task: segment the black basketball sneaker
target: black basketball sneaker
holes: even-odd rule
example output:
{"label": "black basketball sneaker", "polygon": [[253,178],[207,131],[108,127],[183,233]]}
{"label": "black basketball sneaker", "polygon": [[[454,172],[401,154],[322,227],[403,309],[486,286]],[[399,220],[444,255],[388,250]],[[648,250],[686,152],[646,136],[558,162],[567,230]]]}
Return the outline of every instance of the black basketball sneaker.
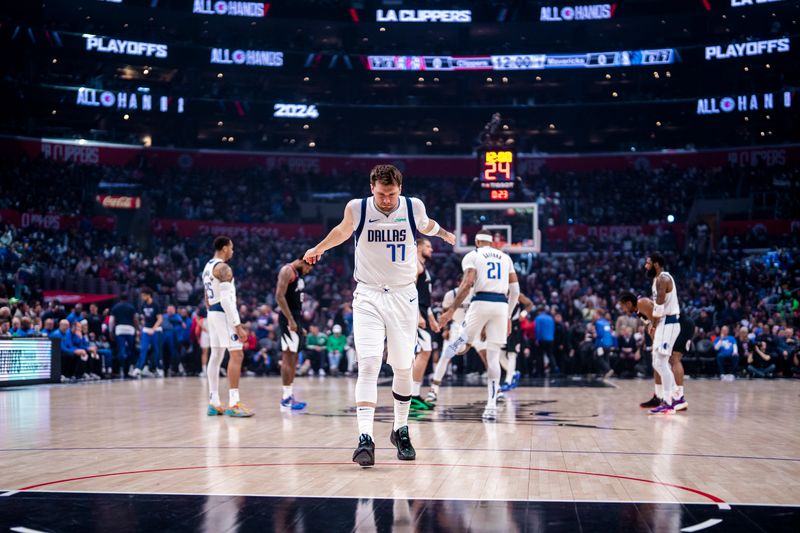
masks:
{"label": "black basketball sneaker", "polygon": [[374,466],[375,462],[375,446],[371,437],[365,434],[361,434],[358,446],[354,452],[352,460],[363,467],[367,467]]}
{"label": "black basketball sneaker", "polygon": [[647,409],[659,407],[661,405],[662,401],[654,394],[652,398],[649,400],[640,404],[640,408]]}
{"label": "black basketball sneaker", "polygon": [[416,456],[416,452],[411,443],[408,428],[408,426],[403,426],[395,431],[391,431],[390,440],[391,444],[397,448],[397,456],[399,460],[415,460]]}

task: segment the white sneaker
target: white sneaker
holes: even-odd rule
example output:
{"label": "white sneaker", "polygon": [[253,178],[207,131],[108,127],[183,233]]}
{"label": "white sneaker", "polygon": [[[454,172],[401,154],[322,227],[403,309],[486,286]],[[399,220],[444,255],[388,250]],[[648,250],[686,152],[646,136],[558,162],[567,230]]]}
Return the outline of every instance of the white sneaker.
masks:
{"label": "white sneaker", "polygon": [[487,406],[484,411],[481,418],[485,421],[495,421],[497,417],[497,411],[496,407],[491,407]]}
{"label": "white sneaker", "polygon": [[201,370],[199,374],[198,373],[198,377],[203,378],[207,377],[206,376],[206,372],[205,370]]}
{"label": "white sneaker", "polygon": [[157,369],[155,373],[155,377],[158,378],[164,378],[164,371],[161,369]]}
{"label": "white sneaker", "polygon": [[428,404],[429,403],[435,404],[437,400],[437,393],[432,390],[430,390],[426,396],[425,400]]}
{"label": "white sneaker", "polygon": [[149,366],[146,365],[142,371],[141,372],[142,376],[145,377],[154,377],[154,374],[150,371]]}
{"label": "white sneaker", "polygon": [[141,379],[142,375],[142,371],[140,369],[136,368],[130,373],[130,376],[136,379]]}
{"label": "white sneaker", "polygon": [[324,369],[320,368],[318,372],[318,376],[321,377],[325,377],[326,375],[326,373]]}
{"label": "white sneaker", "polygon": [[102,378],[98,375],[94,373],[92,373],[89,375],[92,380],[101,380]]}

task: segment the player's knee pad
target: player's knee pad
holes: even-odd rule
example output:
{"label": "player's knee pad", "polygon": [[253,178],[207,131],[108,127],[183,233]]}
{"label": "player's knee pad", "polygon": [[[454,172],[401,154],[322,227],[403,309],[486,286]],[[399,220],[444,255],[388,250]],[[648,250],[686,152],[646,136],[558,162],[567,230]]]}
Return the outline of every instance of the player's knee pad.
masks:
{"label": "player's knee pad", "polygon": [[355,389],[356,402],[366,402],[377,403],[377,382],[381,366],[382,358],[376,356],[374,357],[364,357],[359,359],[358,364],[358,376]]}
{"label": "player's knee pad", "polygon": [[392,386],[392,390],[396,398],[398,395],[403,397],[411,395],[412,389],[412,369],[393,369],[394,373]]}

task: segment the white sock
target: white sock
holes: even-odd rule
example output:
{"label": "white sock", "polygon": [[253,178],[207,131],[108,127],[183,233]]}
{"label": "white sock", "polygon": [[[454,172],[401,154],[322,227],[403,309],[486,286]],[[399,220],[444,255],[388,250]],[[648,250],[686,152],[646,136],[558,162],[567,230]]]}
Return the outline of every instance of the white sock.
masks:
{"label": "white sock", "polygon": [[498,380],[490,378],[487,383],[487,407],[496,408],[496,403],[498,388]]}
{"label": "white sock", "polygon": [[207,372],[207,379],[209,386],[209,393],[214,394],[219,392],[219,377],[220,369],[224,355],[225,350],[221,348],[211,348],[208,365],[209,369]]}
{"label": "white sock", "polygon": [[214,406],[218,406],[221,404],[221,400],[218,392],[213,392],[215,393],[210,393],[209,398],[209,404]]}
{"label": "white sock", "polygon": [[493,345],[487,346],[487,374],[488,378],[487,385],[487,407],[495,408],[496,406],[497,393],[499,392],[500,364],[500,351],[499,347]]}
{"label": "white sock", "polygon": [[395,431],[404,426],[408,426],[408,418],[410,407],[410,401],[401,401],[394,397],[394,423],[393,428]]}
{"label": "white sock", "polygon": [[661,384],[655,384],[655,396],[660,399],[663,399],[663,385]]}
{"label": "white sock", "polygon": [[239,390],[237,389],[230,389],[229,392],[229,405],[233,406],[234,405],[240,402],[239,394]]}
{"label": "white sock", "polygon": [[282,399],[286,399],[292,396],[293,392],[293,386],[291,385],[287,385],[289,386],[284,386],[282,387],[283,391]]}
{"label": "white sock", "polygon": [[508,362],[506,370],[506,375],[505,380],[506,384],[511,385],[513,381],[514,375],[516,372],[517,352],[507,352]]}
{"label": "white sock", "polygon": [[412,384],[412,396],[420,396],[421,392],[421,387],[422,383],[414,381]]}
{"label": "white sock", "polygon": [[373,436],[373,425],[375,409],[374,407],[367,407],[357,406],[357,417],[359,434],[365,434],[371,437]]}
{"label": "white sock", "polygon": [[676,385],[674,394],[673,395],[674,399],[679,399],[684,396],[684,387],[682,386],[678,386]]}

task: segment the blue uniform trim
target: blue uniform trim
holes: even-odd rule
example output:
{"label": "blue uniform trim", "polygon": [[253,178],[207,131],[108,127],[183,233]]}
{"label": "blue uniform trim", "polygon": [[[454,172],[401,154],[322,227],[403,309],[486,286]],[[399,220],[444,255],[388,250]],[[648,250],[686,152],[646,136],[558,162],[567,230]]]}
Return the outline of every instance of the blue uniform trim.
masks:
{"label": "blue uniform trim", "polygon": [[224,310],[221,304],[222,303],[217,303],[215,304],[214,304],[209,307],[209,311],[223,312],[224,314]]}
{"label": "blue uniform trim", "polygon": [[667,324],[678,324],[680,321],[680,315],[666,315],[664,323]]}
{"label": "blue uniform trim", "polygon": [[415,221],[413,210],[412,202],[410,197],[405,197],[408,212],[407,217],[411,228],[411,232],[412,238],[416,238],[417,227]]}
{"label": "blue uniform trim", "polygon": [[361,201],[361,209],[360,218],[359,222],[355,231],[355,240],[357,246],[360,236],[365,224],[366,216],[367,205],[368,199],[364,197]]}
{"label": "blue uniform trim", "polygon": [[477,292],[471,301],[479,301],[500,302],[507,303],[508,301],[506,296],[502,294],[498,293],[486,292]]}

